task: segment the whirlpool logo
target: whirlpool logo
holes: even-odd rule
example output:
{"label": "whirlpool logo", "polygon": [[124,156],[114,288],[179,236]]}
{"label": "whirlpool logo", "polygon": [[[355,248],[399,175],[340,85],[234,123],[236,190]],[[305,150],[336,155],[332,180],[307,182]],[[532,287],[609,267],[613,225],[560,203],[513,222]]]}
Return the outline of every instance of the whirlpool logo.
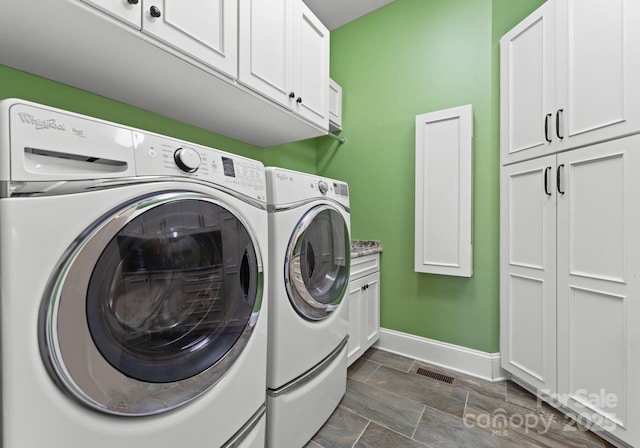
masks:
{"label": "whirlpool logo", "polygon": [[46,129],[53,129],[63,131],[67,130],[66,129],[65,125],[56,121],[55,119],[42,119],[28,113],[20,113],[18,114],[23,124],[24,123],[33,125],[37,130]]}

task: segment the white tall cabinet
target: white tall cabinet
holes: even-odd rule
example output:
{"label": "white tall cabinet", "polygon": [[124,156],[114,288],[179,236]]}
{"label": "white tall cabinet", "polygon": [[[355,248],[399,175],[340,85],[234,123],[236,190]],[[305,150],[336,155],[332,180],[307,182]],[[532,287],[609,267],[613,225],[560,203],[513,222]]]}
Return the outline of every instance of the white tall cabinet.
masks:
{"label": "white tall cabinet", "polygon": [[640,17],[640,2],[633,0],[550,0],[501,38],[501,162],[505,164],[640,132],[640,59],[636,53],[640,41],[640,27],[636,26]]}
{"label": "white tall cabinet", "polygon": [[602,428],[617,441],[640,447],[640,227],[640,57],[640,28],[630,25],[640,21],[640,2],[629,0],[549,0],[501,39],[501,115],[500,346],[502,367],[516,379],[543,394],[588,427]]}

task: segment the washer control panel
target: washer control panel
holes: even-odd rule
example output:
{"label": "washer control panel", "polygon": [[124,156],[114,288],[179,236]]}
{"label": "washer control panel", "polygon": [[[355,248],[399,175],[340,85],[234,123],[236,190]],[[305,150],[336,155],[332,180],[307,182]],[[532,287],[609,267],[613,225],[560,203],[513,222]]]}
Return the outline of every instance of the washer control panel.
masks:
{"label": "washer control panel", "polygon": [[258,161],[215,149],[144,132],[134,132],[133,136],[135,151],[136,175],[141,176],[170,176],[191,177],[221,185],[262,201],[266,201],[266,186],[264,166]]}

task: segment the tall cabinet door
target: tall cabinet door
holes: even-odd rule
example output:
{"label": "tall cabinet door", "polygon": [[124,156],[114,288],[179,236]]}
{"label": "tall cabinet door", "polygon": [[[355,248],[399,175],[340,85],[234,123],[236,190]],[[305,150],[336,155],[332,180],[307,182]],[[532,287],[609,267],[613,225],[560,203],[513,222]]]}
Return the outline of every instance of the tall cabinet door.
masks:
{"label": "tall cabinet door", "polygon": [[500,320],[501,324],[500,345],[502,368],[533,386],[548,393],[554,392],[556,387],[556,204],[554,175],[555,171],[555,155],[503,167],[501,174],[501,249]]}
{"label": "tall cabinet door", "polygon": [[296,13],[294,22],[296,39],[294,43],[294,87],[295,97],[293,107],[300,115],[317,124],[324,129],[328,129],[329,117],[329,55],[330,35],[328,30],[303,2],[299,0],[296,4]]}
{"label": "tall cabinet door", "polygon": [[232,77],[237,77],[237,56],[238,52],[237,37],[238,26],[237,19],[237,0],[191,0],[187,2],[183,0],[143,0],[142,31],[149,34],[171,46]]}
{"label": "tall cabinet door", "polygon": [[291,100],[289,96],[293,88],[293,54],[294,8],[295,2],[291,0],[240,0],[239,5],[240,34],[239,77],[240,82],[251,87],[272,99],[277,101],[286,106],[290,106]]}
{"label": "tall cabinet door", "polygon": [[640,420],[640,264],[640,142],[640,136],[634,136],[560,154],[558,160],[559,178],[557,243],[558,249],[558,387],[561,397],[570,408],[635,446],[640,436],[637,425]]}
{"label": "tall cabinet door", "polygon": [[502,37],[500,42],[501,74],[501,163],[505,164],[550,153],[550,148],[553,143],[553,123],[555,108],[555,1],[551,0],[544,4],[514,28]]}
{"label": "tall cabinet door", "polygon": [[560,149],[567,149],[601,141],[640,131],[640,59],[637,52],[640,47],[640,3],[636,0],[562,0],[557,3],[558,52],[557,57],[557,108],[559,115],[559,127],[554,131],[560,139]]}

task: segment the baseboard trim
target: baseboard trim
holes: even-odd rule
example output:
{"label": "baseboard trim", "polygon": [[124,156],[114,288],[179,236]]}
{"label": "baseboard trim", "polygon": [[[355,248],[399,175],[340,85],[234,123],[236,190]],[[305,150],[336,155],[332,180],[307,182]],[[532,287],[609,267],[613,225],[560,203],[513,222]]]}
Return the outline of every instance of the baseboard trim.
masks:
{"label": "baseboard trim", "polygon": [[500,353],[488,353],[456,345],[382,328],[380,332],[380,338],[374,346],[379,349],[416,359],[428,363],[490,381],[500,381],[505,379],[509,376],[500,368]]}

